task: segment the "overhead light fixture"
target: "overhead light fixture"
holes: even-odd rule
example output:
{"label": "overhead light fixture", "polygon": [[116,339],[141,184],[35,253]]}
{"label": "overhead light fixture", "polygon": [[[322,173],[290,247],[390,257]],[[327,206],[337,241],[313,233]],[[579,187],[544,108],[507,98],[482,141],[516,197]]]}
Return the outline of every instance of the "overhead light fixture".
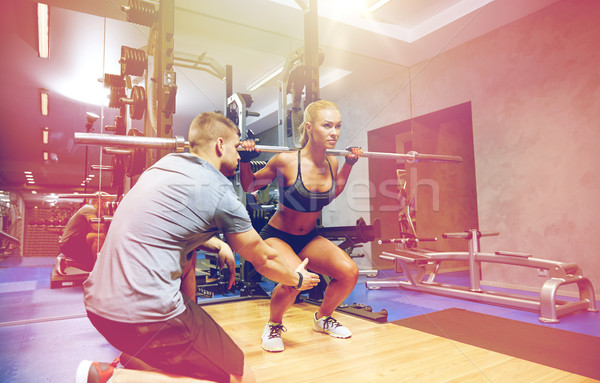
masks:
{"label": "overhead light fixture", "polygon": [[43,144],[48,144],[49,140],[49,129],[48,127],[44,127],[42,130],[42,138]]}
{"label": "overhead light fixture", "polygon": [[38,23],[38,52],[40,58],[49,58],[49,5],[42,3],[38,3],[37,9]]}
{"label": "overhead light fixture", "polygon": [[41,102],[40,105],[41,109],[41,113],[43,116],[47,116],[49,112],[49,97],[48,90],[44,89],[40,89],[40,98]]}
{"label": "overhead light fixture", "polygon": [[387,4],[390,0],[378,0],[367,8],[367,11],[371,13],[375,12],[377,10],[383,6],[383,5]]}
{"label": "overhead light fixture", "polygon": [[247,88],[247,90],[251,92],[256,90],[274,78],[282,73],[283,69],[283,65],[280,65],[262,76]]}
{"label": "overhead light fixture", "polygon": [[86,132],[89,132],[93,130],[93,126],[95,122],[99,119],[99,116],[97,114],[90,112],[86,112],[86,123],[85,128],[86,126]]}
{"label": "overhead light fixture", "polygon": [[43,154],[43,159],[44,161],[48,161],[49,157],[49,156],[48,152],[44,151]]}

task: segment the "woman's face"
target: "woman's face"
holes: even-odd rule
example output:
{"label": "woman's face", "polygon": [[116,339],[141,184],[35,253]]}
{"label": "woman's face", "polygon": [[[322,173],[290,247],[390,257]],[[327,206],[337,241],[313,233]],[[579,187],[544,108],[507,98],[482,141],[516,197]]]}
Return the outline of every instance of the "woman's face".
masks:
{"label": "woman's face", "polygon": [[341,114],[339,110],[331,108],[333,109],[323,109],[317,112],[313,122],[307,124],[311,137],[315,143],[325,146],[328,149],[333,149],[335,146],[339,137],[341,129]]}

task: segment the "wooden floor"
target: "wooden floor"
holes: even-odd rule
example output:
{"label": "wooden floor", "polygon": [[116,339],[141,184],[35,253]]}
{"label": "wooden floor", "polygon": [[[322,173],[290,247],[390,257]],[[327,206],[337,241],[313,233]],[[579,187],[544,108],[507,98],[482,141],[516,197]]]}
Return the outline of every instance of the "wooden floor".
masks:
{"label": "wooden floor", "polygon": [[283,324],[288,330],[282,334],[286,349],[283,353],[267,353],[260,348],[260,338],[269,313],[268,300],[251,300],[203,307],[215,318],[241,347],[254,371],[258,382],[262,383],[277,382],[293,383],[322,382],[332,383],[375,382],[425,382],[430,383],[453,382],[521,382],[526,383],[541,382],[597,382],[599,381],[432,335],[389,323],[381,324],[338,312],[334,316],[354,333],[350,339],[337,339],[312,331],[312,317],[317,307],[307,303],[295,304],[287,313]]}

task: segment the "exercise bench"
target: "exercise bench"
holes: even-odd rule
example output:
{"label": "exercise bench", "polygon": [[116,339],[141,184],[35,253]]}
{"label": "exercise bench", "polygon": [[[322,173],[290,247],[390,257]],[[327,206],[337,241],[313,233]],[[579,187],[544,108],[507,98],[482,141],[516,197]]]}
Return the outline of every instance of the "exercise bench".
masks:
{"label": "exercise bench", "polygon": [[[495,304],[540,312],[539,321],[546,323],[559,323],[559,317],[582,310],[597,312],[594,290],[590,280],[582,275],[582,269],[577,264],[535,258],[530,254],[499,251],[492,253],[480,252],[480,245],[479,241],[481,237],[499,235],[499,232],[481,232],[474,228],[461,233],[445,233],[443,238],[461,238],[469,241],[468,252],[434,252],[414,248],[396,249],[396,253],[383,252],[380,258],[395,262],[396,271],[400,273],[400,267],[407,280],[381,281],[366,281],[367,289],[401,288],[486,303]],[[539,297],[485,290],[480,287],[482,262],[512,265],[546,270],[548,278],[542,285]],[[468,261],[470,286],[463,286],[439,283],[435,281],[442,261]],[[562,286],[576,283],[580,298],[576,301],[564,301],[556,299],[557,290]],[[434,265],[433,270],[426,279],[428,265]]]}

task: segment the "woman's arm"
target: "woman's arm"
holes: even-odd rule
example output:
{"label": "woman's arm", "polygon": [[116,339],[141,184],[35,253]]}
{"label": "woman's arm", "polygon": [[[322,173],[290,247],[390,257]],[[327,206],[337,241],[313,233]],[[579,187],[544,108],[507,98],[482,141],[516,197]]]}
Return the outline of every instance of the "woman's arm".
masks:
{"label": "woman's arm", "polygon": [[[335,197],[342,193],[344,189],[350,174],[352,168],[354,164],[362,154],[362,148],[354,147],[349,149],[351,149],[353,153],[352,155],[346,157],[346,159],[342,167],[338,172],[336,178],[336,186]],[[333,158],[332,166],[334,162],[336,169],[338,163],[337,158]]]}
{"label": "woman's arm", "polygon": [[275,178],[277,174],[277,169],[280,163],[281,163],[280,154],[277,154],[267,162],[266,166],[254,173],[253,173],[249,162],[240,162],[240,180],[242,188],[245,192],[252,192],[258,190],[271,183]]}

